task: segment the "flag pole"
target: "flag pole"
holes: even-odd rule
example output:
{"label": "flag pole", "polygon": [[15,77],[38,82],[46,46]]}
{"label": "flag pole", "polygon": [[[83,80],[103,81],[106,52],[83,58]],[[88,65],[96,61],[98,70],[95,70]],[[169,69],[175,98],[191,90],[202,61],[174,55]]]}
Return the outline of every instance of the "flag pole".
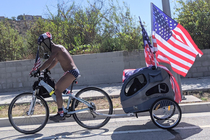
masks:
{"label": "flag pole", "polygon": [[[170,17],[171,17],[170,4],[169,0],[162,0],[162,2],[163,12]],[[184,99],[186,98],[183,96],[181,85],[181,80],[180,75],[179,75],[175,72],[174,72],[170,66],[168,67],[171,72],[174,76],[178,83],[180,90],[180,92],[183,100]]]}
{"label": "flag pole", "polygon": [[152,37],[153,33],[153,4],[152,1],[150,5],[151,7],[150,6],[151,12],[151,40],[153,48],[154,59],[155,63],[155,67],[157,68],[157,63],[156,56],[155,49],[153,45],[153,41]]}
{"label": "flag pole", "polygon": [[[39,44],[38,46],[37,53],[39,53]],[[35,62],[36,64],[36,60],[35,58]],[[37,55],[37,54],[36,53],[36,55]]]}

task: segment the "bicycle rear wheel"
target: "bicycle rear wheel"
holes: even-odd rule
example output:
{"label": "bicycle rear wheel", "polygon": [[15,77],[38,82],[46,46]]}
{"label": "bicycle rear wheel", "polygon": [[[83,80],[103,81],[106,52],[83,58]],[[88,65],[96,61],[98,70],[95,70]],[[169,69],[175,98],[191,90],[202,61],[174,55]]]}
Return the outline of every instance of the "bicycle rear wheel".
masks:
{"label": "bicycle rear wheel", "polygon": [[[98,88],[92,87],[88,87],[79,91],[76,95],[77,98],[80,98],[86,101],[94,106],[94,110],[97,112],[101,112],[104,114],[112,114],[113,110],[113,107],[112,102],[108,94],[104,91]],[[73,116],[76,122],[81,126],[88,129],[97,129],[107,124],[110,119],[110,117],[96,115],[92,112],[91,108],[90,111],[86,111],[73,114]],[[74,100],[72,103],[73,110],[78,110],[82,109],[87,108],[87,105],[74,99]]]}
{"label": "bicycle rear wheel", "polygon": [[165,98],[157,101],[153,104],[151,109],[150,110],[150,115],[152,120],[155,125],[161,128],[166,129],[170,129],[178,125],[181,119],[182,113],[179,105],[174,101],[170,99],[166,98]]}
{"label": "bicycle rear wheel", "polygon": [[[33,134],[43,129],[46,124],[48,120],[49,115],[49,111],[48,106],[46,102],[42,97],[38,96],[36,96],[33,100],[33,94],[31,93],[23,93],[21,94],[20,94],[13,99],[9,107],[8,114],[9,120],[12,126],[18,131],[25,134]],[[30,108],[31,104],[34,100],[34,106],[30,114],[28,113]]]}

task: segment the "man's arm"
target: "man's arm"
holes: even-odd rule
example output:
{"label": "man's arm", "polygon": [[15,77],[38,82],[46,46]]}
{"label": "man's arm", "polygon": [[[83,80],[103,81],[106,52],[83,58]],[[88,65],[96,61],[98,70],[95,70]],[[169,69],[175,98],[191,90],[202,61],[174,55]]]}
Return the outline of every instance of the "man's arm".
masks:
{"label": "man's arm", "polygon": [[[41,71],[49,67],[54,63],[54,66],[56,65],[58,61],[57,61],[56,57],[58,53],[55,51],[53,52],[52,53],[48,60],[44,62],[44,64],[38,69]],[[56,62],[54,62],[54,61],[55,61]],[[52,68],[52,67],[51,66],[51,68]],[[49,69],[48,68],[48,70],[49,70]]]}
{"label": "man's arm", "polygon": [[48,68],[47,69],[49,70],[53,68],[58,62],[59,61],[55,58]]}

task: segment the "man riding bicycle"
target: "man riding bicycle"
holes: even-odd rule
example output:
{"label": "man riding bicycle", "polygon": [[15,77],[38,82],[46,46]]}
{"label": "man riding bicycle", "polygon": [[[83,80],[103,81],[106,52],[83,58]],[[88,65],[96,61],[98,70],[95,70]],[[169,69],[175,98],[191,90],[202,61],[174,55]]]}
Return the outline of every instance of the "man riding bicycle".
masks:
{"label": "man riding bicycle", "polygon": [[51,69],[59,62],[61,66],[65,73],[59,80],[55,85],[55,92],[58,110],[58,113],[55,115],[50,117],[50,120],[52,120],[56,122],[58,122],[62,120],[65,120],[65,116],[63,110],[63,105],[62,92],[71,85],[71,84],[80,74],[80,73],[75,64],[71,56],[64,46],[56,44],[52,42],[52,37],[51,33],[47,32],[39,36],[38,41],[38,46],[39,44],[44,51],[47,47],[48,49],[51,53],[51,54],[48,60],[44,62],[42,66],[37,70],[33,73],[40,73],[40,71],[45,70],[49,71]]}

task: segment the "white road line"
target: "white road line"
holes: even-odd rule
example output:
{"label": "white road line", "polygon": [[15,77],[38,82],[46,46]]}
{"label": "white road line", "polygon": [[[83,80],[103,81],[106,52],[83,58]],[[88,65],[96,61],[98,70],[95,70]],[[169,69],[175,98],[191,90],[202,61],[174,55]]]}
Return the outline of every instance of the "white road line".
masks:
{"label": "white road line", "polygon": [[[140,116],[140,114],[138,118],[134,117],[117,118],[111,118],[109,122],[107,123],[120,122],[128,122],[128,121],[130,122],[144,120],[151,120],[150,116]],[[46,124],[45,128],[61,127],[61,126],[63,127],[68,126],[79,125],[75,122],[62,122],[58,123],[52,123]],[[182,118],[186,118],[203,117],[210,116],[210,112],[207,112],[203,113],[188,113],[182,114]],[[198,127],[202,128],[206,128],[210,127],[210,125],[205,125],[201,126],[197,126],[181,127],[176,127],[173,129],[191,129],[200,128]],[[146,130],[142,130],[128,131],[132,133],[143,132],[160,131],[162,130],[163,132],[163,129],[150,129]],[[11,125],[10,127],[1,127],[0,130],[1,131],[15,130],[14,129]],[[97,121],[101,121],[99,120],[94,120]],[[125,131],[122,132],[125,133]],[[111,132],[106,132],[109,133]],[[120,133],[119,131],[118,133]]]}

